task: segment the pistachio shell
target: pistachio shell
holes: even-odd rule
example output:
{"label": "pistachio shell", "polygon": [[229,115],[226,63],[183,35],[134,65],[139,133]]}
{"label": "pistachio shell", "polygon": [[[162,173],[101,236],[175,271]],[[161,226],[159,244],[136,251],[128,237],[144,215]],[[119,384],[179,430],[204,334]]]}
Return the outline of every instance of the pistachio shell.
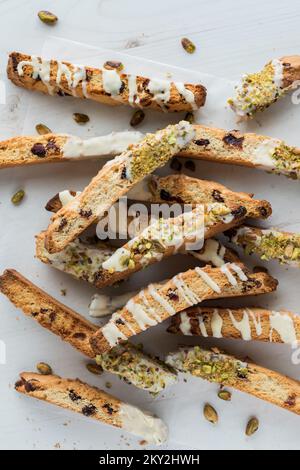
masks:
{"label": "pistachio shell", "polygon": [[16,205],[20,203],[23,199],[25,195],[25,191],[23,190],[19,190],[12,196],[11,201],[14,205]]}
{"label": "pistachio shell", "polygon": [[106,61],[104,64],[104,68],[105,68],[109,70],[115,69],[114,70],[120,71],[124,69],[124,65],[120,62],[116,61]]}
{"label": "pistachio shell", "polygon": [[44,23],[52,25],[56,23],[58,21],[58,17],[54,14],[48,11],[43,10],[38,12],[38,16],[40,20]]}
{"label": "pistachio shell", "polygon": [[36,367],[39,373],[43,375],[51,375],[52,373],[52,368],[47,363],[41,362],[39,363],[38,363]]}
{"label": "pistachio shell", "polygon": [[259,426],[259,420],[256,418],[251,418],[247,424],[245,433],[246,433],[247,436],[250,436],[254,434],[258,430]]}
{"label": "pistachio shell", "polygon": [[86,124],[90,119],[88,115],[80,113],[74,113],[73,115],[73,119],[79,124]]}
{"label": "pistachio shell", "polygon": [[36,130],[39,135],[43,135],[48,134],[53,132],[45,125],[41,123],[39,124],[37,124],[35,128],[36,128]]}
{"label": "pistachio shell", "polygon": [[220,390],[218,393],[218,397],[223,400],[226,401],[231,401],[232,394],[230,394],[232,393],[226,390]]}
{"label": "pistachio shell", "polygon": [[89,363],[85,365],[88,371],[96,375],[101,375],[103,371],[102,367],[99,365],[95,363]]}
{"label": "pistachio shell", "polygon": [[133,115],[130,121],[130,125],[133,127],[135,127],[141,123],[144,119],[145,118],[145,114],[143,110],[137,110]]}
{"label": "pistachio shell", "polygon": [[216,424],[218,421],[218,415],[216,411],[210,404],[206,404],[204,407],[203,412],[205,418],[211,423]]}
{"label": "pistachio shell", "polygon": [[187,38],[182,38],[181,42],[182,46],[185,50],[187,52],[190,54],[194,53],[196,49],[196,47],[194,43],[190,40]]}

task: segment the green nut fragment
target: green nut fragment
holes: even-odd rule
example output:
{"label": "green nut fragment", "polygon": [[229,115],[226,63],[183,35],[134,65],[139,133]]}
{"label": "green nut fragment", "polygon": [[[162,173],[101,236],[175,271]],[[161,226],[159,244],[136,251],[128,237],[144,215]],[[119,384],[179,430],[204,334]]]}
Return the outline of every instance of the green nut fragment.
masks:
{"label": "green nut fragment", "polygon": [[38,363],[36,367],[39,373],[43,375],[51,375],[52,373],[52,369],[47,363],[41,362],[39,363]]}
{"label": "green nut fragment", "polygon": [[230,394],[232,393],[226,390],[221,390],[223,389],[219,390],[218,395],[219,398],[225,401],[231,401],[232,394]]}
{"label": "green nut fragment", "polygon": [[196,48],[195,44],[189,39],[185,37],[181,40],[182,47],[186,50],[185,51],[190,54],[191,54],[195,52]]}
{"label": "green nut fragment", "polygon": [[256,418],[251,418],[247,424],[245,432],[247,436],[251,436],[255,433],[256,433],[259,428],[259,420]]}
{"label": "green nut fragment", "polygon": [[41,21],[46,24],[53,25],[58,21],[58,17],[54,14],[48,11],[43,10],[38,12],[38,16]]}
{"label": "green nut fragment", "polygon": [[19,190],[12,196],[11,201],[14,205],[16,205],[20,204],[23,199],[25,195],[25,191],[23,190]]}
{"label": "green nut fragment", "polygon": [[143,110],[137,110],[133,115],[130,121],[130,125],[133,127],[135,127],[139,125],[144,120],[145,116],[145,114]]}
{"label": "green nut fragment", "polygon": [[85,124],[90,121],[90,119],[88,115],[80,113],[74,113],[73,115],[73,119],[79,124]]}
{"label": "green nut fragment", "polygon": [[103,370],[101,366],[95,363],[89,363],[85,365],[88,371],[96,375],[101,375],[103,372]]}
{"label": "green nut fragment", "polygon": [[122,62],[116,61],[106,61],[103,66],[105,69],[112,70],[122,71],[124,68],[124,64],[123,66]]}
{"label": "green nut fragment", "polygon": [[53,132],[45,125],[40,123],[41,124],[37,124],[35,128],[36,128],[36,130],[39,135],[43,135],[48,134]]}
{"label": "green nut fragment", "polygon": [[218,421],[218,415],[216,411],[210,404],[207,404],[204,406],[203,413],[206,420],[213,424],[216,424]]}

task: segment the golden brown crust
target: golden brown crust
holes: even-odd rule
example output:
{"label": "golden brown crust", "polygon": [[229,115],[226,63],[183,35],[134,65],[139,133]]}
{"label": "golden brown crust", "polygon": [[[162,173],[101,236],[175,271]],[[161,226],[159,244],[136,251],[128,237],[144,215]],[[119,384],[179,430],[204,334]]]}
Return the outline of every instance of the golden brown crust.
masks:
{"label": "golden brown crust", "polygon": [[37,321],[40,325],[61,337],[62,340],[67,342],[85,355],[92,358],[96,357],[89,343],[90,336],[97,331],[97,326],[87,320],[40,289],[16,271],[9,269],[4,272],[0,279],[0,290],[16,307],[21,309],[28,316],[30,316]]}
{"label": "golden brown crust", "polygon": [[[57,95],[71,95],[81,98],[85,98],[89,99],[112,106],[121,105],[130,105],[129,98],[128,75],[124,74],[120,74],[120,78],[122,82],[122,86],[117,100],[104,91],[102,75],[102,70],[90,67],[85,67],[86,75],[85,89],[84,91],[81,80],[75,88],[71,88],[64,74],[57,85],[57,78],[58,62],[55,60],[50,60],[50,83],[51,93]],[[37,78],[32,78],[32,73],[33,69],[31,65],[24,65],[22,77],[18,72],[18,63],[32,60],[32,56],[23,54],[16,52],[12,52],[8,58],[7,72],[8,78],[16,85],[31,90],[41,92],[45,94],[50,94],[49,89],[43,81]],[[162,107],[150,92],[147,87],[149,82],[148,78],[138,76],[136,80],[139,100],[138,104],[130,103],[136,107],[151,108],[162,112]],[[187,111],[192,111],[192,105],[185,100],[178,90],[173,82],[171,82],[170,93],[170,98],[165,107],[166,111],[170,112]],[[204,106],[206,98],[206,91],[205,87],[199,84],[185,84],[186,89],[190,91],[194,94],[196,108]],[[63,61],[70,71],[74,72],[75,66],[67,62]]]}
{"label": "golden brown crust", "polygon": [[66,379],[53,375],[42,375],[31,372],[24,372],[20,374],[20,380],[16,382],[15,387],[16,391],[24,394],[55,405],[84,415],[98,420],[116,427],[122,427],[122,421],[119,412],[121,403],[120,400],[95,387],[82,382],[78,379]]}
{"label": "golden brown crust", "polygon": [[[184,283],[199,300],[195,299],[195,303],[205,300],[218,298],[254,295],[265,293],[269,293],[275,290],[278,284],[276,280],[265,273],[252,274],[245,272],[248,281],[242,281],[237,277],[237,285],[233,286],[229,281],[226,275],[218,268],[214,268],[207,266],[200,270],[211,278],[211,280],[220,288],[219,292],[212,288],[197,272],[197,268],[185,272],[180,275],[181,279]],[[136,296],[131,300],[131,304],[142,306],[154,324],[157,323],[157,319],[154,320],[151,314],[151,309],[154,311],[161,322],[173,315],[188,308],[191,304],[178,288],[177,284],[178,275],[161,286],[157,291],[159,295],[169,306],[169,310],[160,302],[159,302],[151,295],[150,287],[143,291],[147,304],[143,300],[140,294]],[[91,341],[92,347],[96,353],[101,353],[109,350],[114,346],[107,340],[107,335],[108,325],[113,325],[114,330],[117,328],[121,333],[117,342],[123,339],[122,335],[128,338],[142,331],[141,325],[135,320],[133,314],[128,310],[128,303],[125,307],[114,314],[108,324],[101,328],[92,336]],[[150,326],[148,322],[145,327],[146,329]],[[242,264],[239,268],[246,269]]]}
{"label": "golden brown crust", "polygon": [[[300,341],[300,317],[290,312],[286,311],[276,312],[261,308],[253,307],[238,308],[226,309],[217,307],[211,308],[191,307],[184,312],[189,319],[189,328],[187,324],[182,328],[183,317],[181,313],[173,317],[167,331],[174,334],[185,334],[195,336],[203,336],[203,330],[210,337],[220,337],[219,332],[223,338],[238,339],[242,339],[278,343],[282,343],[286,342],[275,328],[271,325],[271,317],[281,315],[291,319],[297,340]],[[221,325],[221,329],[213,329],[215,315],[218,315],[218,321]],[[247,336],[247,338],[243,338],[242,329]],[[250,331],[250,339],[248,336],[248,326]],[[232,316],[236,323],[232,322]],[[240,329],[236,327],[238,325]],[[205,329],[203,328],[204,323]],[[200,327],[201,323],[202,329]]]}
{"label": "golden brown crust", "polygon": [[16,137],[0,142],[0,168],[5,168],[17,166],[40,164],[54,162],[60,162],[68,160],[63,154],[63,147],[69,136],[56,134],[45,134],[47,135],[31,136],[22,136]]}
{"label": "golden brown crust", "polygon": [[243,133],[236,130],[228,131],[221,129],[199,125],[194,125],[196,133],[194,140],[186,148],[179,152],[180,157],[194,158],[196,159],[213,161],[221,163],[225,163],[251,167],[259,166],[253,162],[253,153],[259,144],[270,138],[265,136],[252,133]]}
{"label": "golden brown crust", "polygon": [[267,201],[253,199],[253,194],[249,194],[241,192],[236,192],[217,182],[199,179],[179,174],[181,175],[169,175],[165,177],[153,176],[150,181],[149,186],[152,193],[152,202],[159,203],[167,202],[171,203],[175,202],[189,204],[198,204],[223,203],[229,205],[244,206],[247,210],[247,217],[260,218],[266,218],[270,216],[272,212],[271,204]]}
{"label": "golden brown crust", "polygon": [[280,59],[283,65],[283,88],[287,88],[291,86],[295,82],[300,80],[300,56],[298,55],[294,55],[292,56],[285,56]]}

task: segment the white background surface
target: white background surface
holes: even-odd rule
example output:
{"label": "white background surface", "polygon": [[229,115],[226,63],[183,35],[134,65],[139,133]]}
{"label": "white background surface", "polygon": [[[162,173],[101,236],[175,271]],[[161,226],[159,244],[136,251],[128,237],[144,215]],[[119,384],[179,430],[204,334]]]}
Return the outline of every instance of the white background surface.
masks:
{"label": "white background surface", "polygon": [[[170,0],[145,2],[133,0],[75,2],[33,1],[0,1],[0,74],[4,77],[8,51],[39,52],[50,34],[128,53],[134,55],[232,79],[238,78],[242,72],[259,69],[269,59],[277,56],[296,53],[300,50],[299,25],[300,7],[297,1],[289,2],[289,7],[278,1],[184,1]],[[194,379],[167,392],[161,400],[154,400],[143,392],[136,391],[110,376],[94,377],[85,370],[83,357],[15,310],[5,299],[0,298],[0,338],[7,343],[7,365],[0,365],[0,448],[55,448],[56,444],[65,449],[119,449],[140,448],[137,440],[116,430],[64,411],[18,396],[12,389],[19,370],[33,370],[36,363],[42,360],[50,363],[58,374],[82,379],[103,387],[107,379],[114,384],[111,392],[125,399],[130,395],[131,402],[156,411],[169,424],[171,437],[167,447],[201,449],[209,448],[286,449],[299,448],[298,427],[299,417],[254,399],[235,392],[232,403],[222,403],[216,397],[216,387]],[[46,226],[49,217],[42,209],[46,197],[70,185],[82,186],[97,170],[96,162],[72,167],[63,166],[1,171],[0,177],[0,269],[15,267],[39,285],[81,313],[86,314],[88,299],[94,290],[57,273],[33,260],[33,234]],[[198,175],[217,180],[236,189],[255,191],[257,197],[270,199],[275,209],[271,224],[299,230],[298,183],[254,171],[197,163]],[[299,379],[299,367],[291,364],[291,351],[284,346],[247,344],[236,342],[226,344],[229,351],[241,351],[258,362]],[[299,144],[298,127],[300,109],[285,104],[260,119],[261,131]],[[7,105],[0,108],[0,124],[1,138],[17,135],[23,127],[28,94],[7,83]],[[261,305],[298,310],[300,273],[273,265],[269,267],[282,283],[277,294],[259,300]],[[200,410],[207,400],[213,403],[220,413],[220,424],[215,428],[204,421]],[[54,11],[61,19],[55,28],[49,28],[36,20],[36,12],[43,8]],[[261,430],[251,439],[244,438],[243,430],[248,418],[255,413],[261,421]],[[25,187],[28,197],[22,206],[8,210],[10,196],[20,187]],[[149,349],[154,353],[165,340],[164,327],[148,339]],[[190,37],[197,45],[197,53],[191,56],[182,51],[180,40],[182,36]],[[98,131],[96,115],[91,123],[89,136]],[[152,278],[166,275],[157,268],[151,268]],[[62,299],[60,293],[61,288],[67,288],[67,296]],[[26,115],[26,129],[29,133],[30,117]],[[28,219],[35,219],[29,224],[23,224]],[[67,131],[73,131],[66,122]]]}

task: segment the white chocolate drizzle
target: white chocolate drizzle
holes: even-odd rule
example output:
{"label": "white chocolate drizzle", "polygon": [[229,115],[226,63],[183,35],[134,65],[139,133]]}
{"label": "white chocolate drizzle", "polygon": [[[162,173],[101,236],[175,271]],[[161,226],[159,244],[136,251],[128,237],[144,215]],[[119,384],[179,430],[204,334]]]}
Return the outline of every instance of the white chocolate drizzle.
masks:
{"label": "white chocolate drizzle", "polygon": [[198,107],[195,102],[195,98],[194,93],[185,87],[184,83],[180,82],[176,82],[175,85],[175,86],[180,94],[181,94],[187,103],[191,105],[193,111],[195,111],[199,108]]}
{"label": "white chocolate drizzle", "polygon": [[110,95],[115,98],[120,94],[122,83],[120,76],[116,70],[111,70],[103,68],[102,71],[102,77],[103,87],[104,91]]}
{"label": "white chocolate drizzle", "polygon": [[144,291],[142,290],[139,295],[143,303],[157,322],[160,322],[161,320],[161,318],[159,314],[157,314],[155,310],[151,305],[146,296]]}
{"label": "white chocolate drizzle", "polygon": [[128,101],[131,106],[134,106],[139,105],[140,101],[137,88],[137,77],[134,75],[128,75]]}
{"label": "white chocolate drizzle", "polygon": [[237,281],[236,279],[231,272],[229,268],[230,264],[224,264],[220,269],[223,274],[225,274],[228,280],[232,286],[236,286],[237,285]]}
{"label": "white chocolate drizzle", "polygon": [[182,334],[188,336],[192,335],[191,331],[191,327],[190,318],[187,314],[186,312],[181,312],[180,315],[180,323],[179,327]]}
{"label": "white chocolate drizzle", "polygon": [[227,309],[229,315],[233,325],[241,334],[243,340],[247,341],[251,340],[252,337],[251,332],[251,328],[250,326],[248,313],[245,310],[243,313],[243,317],[241,321],[237,321],[234,316],[231,310]]}
{"label": "white chocolate drizzle", "polygon": [[220,267],[225,263],[224,258],[226,251],[225,246],[221,245],[217,240],[211,239],[205,240],[204,251],[202,252],[191,251],[190,254],[201,261],[207,263],[211,262],[213,266]]}
{"label": "white chocolate drizzle", "polygon": [[193,290],[189,288],[182,278],[181,274],[179,274],[172,279],[172,281],[178,290],[178,291],[188,305],[192,306],[197,304],[201,302],[201,299],[197,296]]}
{"label": "white chocolate drizzle", "polygon": [[50,95],[54,94],[54,89],[55,87],[50,84],[50,71],[51,63],[49,60],[41,59],[35,56],[31,56],[31,60],[27,61],[23,61],[19,62],[17,68],[17,72],[19,76],[23,76],[24,72],[23,70],[24,66],[31,66],[33,70],[32,74],[32,78],[35,80],[39,78],[47,88]]}
{"label": "white chocolate drizzle", "polygon": [[119,340],[127,340],[127,336],[121,332],[118,328],[114,323],[114,322],[111,321],[104,325],[101,330],[104,337],[111,347],[113,347],[117,344],[118,344]]}
{"label": "white chocolate drizzle", "polygon": [[252,154],[251,158],[253,163],[258,166],[269,171],[276,168],[275,161],[273,158],[276,148],[280,145],[281,141],[274,139],[266,139],[256,147]]}
{"label": "white chocolate drizzle", "polygon": [[244,310],[250,315],[256,331],[256,334],[258,337],[262,335],[262,328],[261,321],[261,317],[259,313],[256,314],[256,313],[249,309]]}
{"label": "white chocolate drizzle", "polygon": [[243,281],[243,282],[248,280],[248,278],[242,269],[238,265],[234,263],[230,263],[229,265],[231,268],[237,275],[240,280]]}
{"label": "white chocolate drizzle", "polygon": [[170,82],[166,80],[153,79],[148,83],[148,88],[150,92],[154,96],[154,100],[165,110],[165,104],[169,102],[170,98],[171,82]]}
{"label": "white chocolate drizzle", "polygon": [[215,292],[219,294],[221,293],[221,289],[219,285],[204,271],[201,268],[197,267],[195,269],[196,272],[207,285]]}
{"label": "white chocolate drizzle", "polygon": [[203,337],[208,337],[208,335],[207,331],[203,317],[200,317],[199,322],[199,326],[201,333]]}
{"label": "white chocolate drizzle", "polygon": [[75,197],[77,197],[80,193],[81,192],[76,192],[73,196],[69,190],[64,190],[59,193],[59,199],[62,205],[63,206],[67,205],[69,202],[73,201]]}
{"label": "white chocolate drizzle", "polygon": [[132,298],[126,305],[126,309],[130,312],[133,318],[139,326],[142,331],[146,330],[148,326],[155,326],[158,322],[147,314],[147,313],[140,304],[136,303]]}
{"label": "white chocolate drizzle", "polygon": [[89,158],[105,156],[116,156],[127,150],[129,145],[140,142],[144,136],[142,133],[135,131],[123,131],[121,132],[113,132],[107,135],[91,138],[86,140],[73,136],[68,137],[63,147],[62,151],[65,158]]}
{"label": "white chocolate drizzle", "polygon": [[221,316],[219,314],[217,309],[214,309],[214,311],[211,320],[212,336],[216,338],[221,338],[223,337],[222,332],[223,320]]}
{"label": "white chocolate drizzle", "polygon": [[151,297],[164,308],[167,313],[172,316],[173,315],[176,313],[175,309],[171,306],[169,302],[159,294],[153,284],[152,284],[148,287],[148,291]]}
{"label": "white chocolate drizzle", "polygon": [[123,429],[127,431],[143,438],[149,443],[158,445],[166,441],[168,437],[168,429],[165,423],[160,419],[147,412],[143,411],[138,408],[128,404],[122,403],[120,404],[119,413]]}
{"label": "white chocolate drizzle", "polygon": [[273,330],[277,331],[281,339],[284,343],[293,345],[297,343],[297,337],[293,319],[286,313],[273,311],[270,317],[270,342],[273,342]]}

